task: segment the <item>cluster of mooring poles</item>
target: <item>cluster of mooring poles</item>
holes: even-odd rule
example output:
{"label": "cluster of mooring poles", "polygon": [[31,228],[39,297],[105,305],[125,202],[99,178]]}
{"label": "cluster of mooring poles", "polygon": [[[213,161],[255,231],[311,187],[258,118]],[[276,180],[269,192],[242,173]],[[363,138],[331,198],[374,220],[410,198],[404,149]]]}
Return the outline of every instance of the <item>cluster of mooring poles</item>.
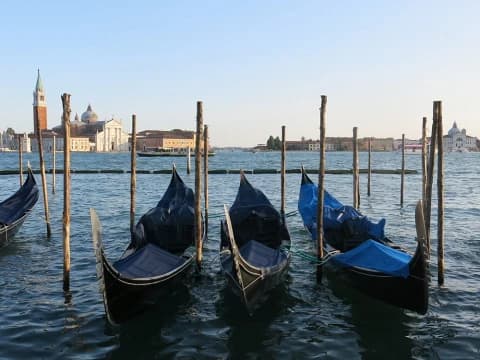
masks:
{"label": "cluster of mooring poles", "polygon": [[[437,196],[438,202],[437,237],[438,285],[444,284],[444,221],[443,148],[442,105],[441,101],[433,101],[433,117],[429,150],[427,154],[426,117],[422,118],[422,192],[423,214],[425,219],[427,251],[430,255],[431,237],[431,218],[432,192],[435,156],[437,151]],[[198,100],[196,120],[195,169],[195,234],[197,271],[201,270],[203,239],[203,233],[208,234],[208,126],[203,124],[203,103]],[[68,293],[70,285],[70,172],[70,94],[64,93],[61,97],[63,108],[62,122],[64,133],[64,170],[63,248],[64,260],[63,290]],[[322,94],[320,112],[320,159],[318,175],[317,240],[317,281],[322,279],[322,264],[324,259],[323,246],[324,236],[323,227],[324,181],[326,169],[325,162],[325,131],[327,96]],[[135,212],[136,170],[136,117],[134,113],[132,120],[130,202],[130,232],[134,232]],[[38,120],[35,123],[39,155],[44,203],[45,219],[47,230],[47,236],[51,237],[46,179],[43,152],[42,136]],[[360,205],[359,167],[358,156],[358,127],[353,127],[353,206],[357,209]],[[285,215],[285,199],[286,149],[285,126],[282,126],[281,171],[281,215]],[[404,198],[405,152],[405,135],[402,133],[402,152],[400,198],[400,204],[403,208]],[[368,170],[367,195],[371,196],[371,138],[368,138]],[[23,184],[22,143],[20,134],[18,138],[19,148],[20,184]],[[204,188],[204,213],[202,222],[201,202],[202,174],[201,159],[203,155]],[[53,136],[53,167],[52,192],[55,193],[55,164],[56,140]],[[187,173],[190,174],[190,147],[187,156]],[[203,222],[205,229],[201,229]]]}
{"label": "cluster of mooring poles", "polygon": [[[427,118],[423,116],[422,135],[422,196],[423,216],[425,220],[427,253],[430,257],[431,233],[430,235],[431,219],[432,191],[435,157],[437,152],[437,197],[438,201],[437,226],[437,250],[438,272],[438,284],[443,286],[444,280],[444,195],[443,164],[443,138],[442,115],[442,101],[433,101],[433,118],[429,154],[427,154],[427,143],[426,128]],[[318,260],[317,271],[317,281],[322,279],[322,265],[324,260],[323,247],[324,236],[323,225],[325,160],[325,124],[327,97],[322,94],[320,112],[320,157],[318,190],[317,227],[317,256]],[[360,205],[359,171],[358,152],[358,127],[353,127],[353,162],[352,166],[353,180],[353,207],[357,209]],[[405,134],[402,134],[401,182],[400,187],[400,206],[403,207],[404,200],[405,168]],[[371,138],[368,138],[368,170],[367,195],[371,196]]]}

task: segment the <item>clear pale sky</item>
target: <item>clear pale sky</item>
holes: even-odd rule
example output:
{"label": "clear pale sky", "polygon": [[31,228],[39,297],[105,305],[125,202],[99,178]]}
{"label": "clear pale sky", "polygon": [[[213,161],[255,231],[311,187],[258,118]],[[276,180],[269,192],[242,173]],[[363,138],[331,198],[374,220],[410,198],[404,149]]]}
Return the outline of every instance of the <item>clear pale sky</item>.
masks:
{"label": "clear pale sky", "polygon": [[320,94],[328,95],[326,136],[351,136],[353,126],[359,126],[359,136],[394,137],[420,138],[422,115],[431,120],[433,100],[443,100],[444,131],[448,131],[454,120],[470,135],[480,137],[479,89],[480,85],[480,1],[474,1],[201,1],[79,1],[6,1],[2,2],[0,14],[0,82],[0,129],[11,127],[18,131],[33,131],[32,96],[38,67],[41,72],[47,96],[49,127],[60,124],[62,92],[72,93],[72,113],[82,113],[90,102],[101,120],[113,116],[122,118],[125,130],[130,131],[130,115],[136,112],[138,129],[195,129],[196,100],[204,101],[204,117],[214,146],[251,146],[265,142],[269,135],[280,136],[282,124],[287,126],[287,139],[318,138]]}

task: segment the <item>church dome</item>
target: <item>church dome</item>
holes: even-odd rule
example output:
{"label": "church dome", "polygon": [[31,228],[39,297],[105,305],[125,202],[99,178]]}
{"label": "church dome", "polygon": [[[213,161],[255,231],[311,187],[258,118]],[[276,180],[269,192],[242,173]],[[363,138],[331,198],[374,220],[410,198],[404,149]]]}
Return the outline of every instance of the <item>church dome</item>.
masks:
{"label": "church dome", "polygon": [[456,122],[456,120],[453,124],[452,128],[448,131],[448,136],[451,137],[452,137],[457,134],[461,132],[460,131],[457,126]]}
{"label": "church dome", "polygon": [[93,111],[91,105],[89,104],[86,111],[81,115],[81,121],[85,123],[92,123],[96,122],[98,118],[97,114]]}

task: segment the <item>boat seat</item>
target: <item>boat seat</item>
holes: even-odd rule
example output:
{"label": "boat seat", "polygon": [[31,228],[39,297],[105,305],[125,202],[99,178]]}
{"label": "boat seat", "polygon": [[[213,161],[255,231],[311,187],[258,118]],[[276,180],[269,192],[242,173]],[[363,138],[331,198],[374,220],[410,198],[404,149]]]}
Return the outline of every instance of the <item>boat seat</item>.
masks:
{"label": "boat seat", "polygon": [[149,243],[132,254],[115,262],[113,266],[123,277],[130,278],[144,278],[158,276],[168,273],[178,267],[185,262],[185,259],[162,249],[154,244]]}
{"label": "boat seat", "polygon": [[244,245],[239,250],[243,258],[248,262],[254,266],[259,267],[271,267],[276,265],[286,259],[286,254],[278,249],[274,249],[267,246],[255,240],[251,240]]}

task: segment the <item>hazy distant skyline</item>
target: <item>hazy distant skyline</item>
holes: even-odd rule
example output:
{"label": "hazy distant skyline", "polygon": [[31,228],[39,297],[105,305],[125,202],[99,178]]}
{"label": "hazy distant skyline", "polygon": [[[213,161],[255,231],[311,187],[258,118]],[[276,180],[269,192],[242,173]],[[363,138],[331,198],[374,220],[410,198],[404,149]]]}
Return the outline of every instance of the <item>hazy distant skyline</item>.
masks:
{"label": "hazy distant skyline", "polygon": [[195,129],[196,100],[204,101],[204,119],[214,146],[252,146],[265,142],[269,135],[280,136],[282,124],[287,126],[287,139],[318,138],[320,94],[328,95],[326,136],[352,136],[352,126],[359,126],[359,136],[394,137],[420,138],[422,116],[427,116],[431,127],[433,100],[442,100],[445,134],[454,121],[470,135],[480,137],[479,112],[476,107],[479,83],[480,2],[413,1],[395,2],[373,1],[345,1],[333,2],[311,1],[172,1],[168,2],[140,1],[124,4],[120,1],[44,2],[23,1],[3,4],[0,19],[2,42],[0,66],[2,84],[0,88],[1,109],[0,130],[11,127],[20,132],[33,130],[32,96],[39,67],[48,100],[48,128],[59,124],[62,109],[60,97],[63,92],[72,93],[72,116],[82,113],[90,103],[101,121],[112,116],[123,120],[125,130],[130,132],[131,113],[137,114],[137,129]]}

